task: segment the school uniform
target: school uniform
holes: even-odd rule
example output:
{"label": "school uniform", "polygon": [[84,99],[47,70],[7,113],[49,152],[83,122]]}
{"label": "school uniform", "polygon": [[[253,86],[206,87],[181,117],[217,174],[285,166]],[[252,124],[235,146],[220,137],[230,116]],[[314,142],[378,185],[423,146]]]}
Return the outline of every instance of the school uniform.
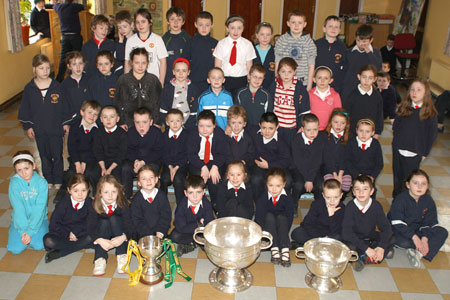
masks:
{"label": "school uniform", "polygon": [[89,81],[85,73],[83,73],[81,79],[78,81],[73,78],[69,75],[62,81],[61,85],[69,102],[70,113],[75,122],[75,117],[77,117],[77,121],[81,118],[80,113],[81,107],[84,101],[91,100],[88,93],[88,83]]}
{"label": "school uniform", "polygon": [[148,131],[143,137],[134,126],[127,131],[127,143],[126,158],[123,162],[122,167],[122,181],[124,188],[125,195],[128,199],[132,197],[133,182],[133,178],[136,174],[134,171],[134,164],[136,160],[143,160],[146,164],[151,166],[158,176],[160,170],[163,151],[163,136],[159,128],[151,125]]}
{"label": "school uniform", "polygon": [[413,198],[408,189],[402,192],[393,200],[390,211],[388,214],[388,218],[391,222],[396,241],[395,244],[402,248],[410,248],[415,249],[416,247],[412,239],[415,234],[420,238],[424,237],[428,237],[429,252],[424,258],[431,261],[445,242],[449,234],[446,229],[438,225],[437,212],[435,202],[429,194],[422,195],[417,201]]}
{"label": "school uniform", "polygon": [[341,240],[342,223],[345,212],[345,206],[343,202],[340,202],[337,206],[338,210],[336,210],[333,216],[329,216],[327,205],[325,200],[322,196],[313,201],[310,208],[301,225],[293,230],[290,237],[296,242],[302,245],[312,238],[326,237]]}
{"label": "school uniform", "polygon": [[349,191],[352,182],[352,178],[349,174],[346,165],[346,160],[347,144],[343,144],[344,132],[338,133],[336,133],[332,128],[325,141],[324,146],[321,171],[325,181],[333,177],[333,171],[337,174],[342,170],[344,171],[343,175],[342,184],[342,188],[345,192]]}
{"label": "school uniform", "polygon": [[383,117],[385,120],[388,116],[391,120],[395,119],[396,104],[397,102],[396,96],[396,92],[395,88],[391,85],[384,89],[379,89],[381,95],[383,100]]}
{"label": "school uniform", "polygon": [[265,112],[269,111],[273,111],[273,101],[269,101],[270,97],[269,93],[266,89],[261,87],[254,93],[251,92],[249,86],[247,86],[239,90],[236,97],[236,103],[244,107],[247,113],[247,124],[252,125],[258,125],[261,117]]}
{"label": "school uniform", "polygon": [[280,195],[275,198],[265,190],[257,200],[256,205],[255,222],[263,228],[263,230],[267,231],[272,235],[273,239],[272,247],[278,247],[279,249],[288,248],[290,243],[289,238],[289,231],[291,227],[293,219],[293,214],[294,212],[292,203],[293,203],[292,197],[283,189]]}
{"label": "school uniform", "polygon": [[329,122],[330,117],[334,109],[342,107],[341,99],[339,95],[332,87],[328,87],[327,91],[321,92],[315,87],[309,91],[309,98],[310,102],[311,112],[317,116],[319,120],[319,130],[325,130]]}
{"label": "school uniform", "polygon": [[50,32],[50,28],[49,13],[44,9],[47,8],[53,9],[53,5],[50,5],[46,4],[44,8],[40,10],[36,5],[31,12],[30,17],[30,25],[33,32],[37,34],[37,33],[41,32],[42,33],[41,38],[50,38],[51,34]]}
{"label": "school uniform", "polygon": [[389,62],[390,68],[390,72],[388,73],[394,74],[396,70],[396,53],[398,50],[394,47],[388,48],[388,46],[386,45],[382,47],[381,46],[380,50],[382,58],[382,61],[386,61]]}
{"label": "school uniform", "polygon": [[212,37],[208,34],[204,36],[198,33],[196,33],[192,38],[188,40],[182,54],[182,57],[187,59],[190,63],[191,67],[190,78],[199,88],[200,93],[208,89],[208,84],[206,80],[208,75],[209,70],[213,68],[215,60],[213,54],[215,48],[218,42],[217,40]]}
{"label": "school uniform", "polygon": [[230,137],[227,136],[227,140],[229,145],[230,150],[230,154],[229,161],[236,160],[240,160],[245,162],[245,166],[248,172],[250,167],[254,165],[255,153],[255,149],[253,143],[253,139],[252,139],[248,130],[243,129],[240,133],[236,134],[232,132]]}
{"label": "school uniform", "polygon": [[368,118],[372,120],[375,124],[375,134],[381,134],[383,130],[384,126],[383,111],[383,100],[378,90],[372,87],[368,92],[362,90],[359,83],[346,98],[343,98],[343,107],[346,109],[350,116],[350,137],[356,136],[356,125],[359,120],[364,118]]}
{"label": "school uniform", "polygon": [[272,84],[275,80],[275,53],[274,48],[271,44],[267,50],[262,50],[259,46],[259,44],[255,46],[255,51],[256,57],[257,58],[253,59],[253,64],[262,64],[264,67],[266,71],[263,83],[262,82],[262,87],[265,89],[269,89]]}
{"label": "school uniform", "polygon": [[99,258],[108,259],[108,251],[106,251],[95,241],[100,238],[111,239],[125,234],[127,239],[119,246],[115,248],[115,255],[127,254],[128,242],[126,241],[133,237],[134,227],[131,218],[131,211],[127,204],[123,207],[117,206],[119,205],[115,202],[109,205],[102,200],[103,213],[98,214],[93,205],[89,206],[87,222],[87,231],[94,244],[95,253],[94,258],[94,262]]}
{"label": "school uniform", "polygon": [[[204,195],[199,204],[195,205],[190,202],[185,196],[177,206],[175,212],[174,228],[170,234],[169,237],[172,241],[178,244],[187,244],[193,242],[193,234],[196,228],[202,226],[206,226],[210,222],[214,220],[214,218],[212,206],[208,199]],[[203,223],[200,223],[201,219],[203,219]]]}
{"label": "school uniform", "polygon": [[154,188],[152,192],[148,193],[142,190],[142,189],[133,196],[131,208],[132,219],[139,238],[151,235],[156,235],[158,232],[166,236],[171,225],[171,220],[172,216],[170,204],[165,193],[164,193],[157,188]]}
{"label": "school uniform", "polygon": [[196,117],[199,103],[198,99],[200,92],[195,84],[193,84],[188,78],[185,87],[179,87],[176,82],[175,78],[166,83],[162,91],[161,96],[161,101],[160,115],[161,120],[165,120],[168,111],[173,108],[179,109],[183,113],[184,121],[184,127],[188,129],[195,128],[196,126]]}
{"label": "school uniform", "polygon": [[347,58],[346,60],[347,49],[346,45],[337,38],[333,43],[329,43],[327,39],[324,37],[319,39],[315,40],[315,44],[317,48],[317,55],[315,61],[315,67],[325,66],[331,69],[333,74],[333,81],[330,85],[335,91],[339,93],[342,89],[345,74],[347,67]]}
{"label": "school uniform", "polygon": [[63,156],[62,158],[64,132],[63,125],[69,124],[71,120],[69,109],[69,104],[61,85],[56,80],[52,80],[44,96],[41,91],[36,85],[33,78],[24,88],[21,105],[19,109],[18,118],[25,130],[33,128],[38,149],[42,164],[42,172],[49,184],[61,184],[63,175]]}
{"label": "school uniform", "polygon": [[370,139],[363,143],[358,137],[354,137],[348,141],[347,149],[346,154],[346,162],[345,164],[352,178],[355,178],[361,174],[370,176],[374,178],[375,181],[384,166],[383,157],[381,146],[378,140],[374,138],[370,138]]}
{"label": "school uniform", "polygon": [[169,29],[162,37],[168,54],[167,61],[167,70],[165,80],[166,84],[174,77],[173,72],[171,72],[173,65],[174,61],[182,56],[184,50],[190,37],[186,32],[182,29],[180,33],[176,34],[171,33]]}
{"label": "school uniform", "polygon": [[393,197],[399,194],[404,188],[404,181],[412,170],[419,168],[423,157],[427,157],[437,136],[437,115],[427,120],[420,120],[420,113],[421,107],[416,108],[414,107],[410,116],[406,117],[401,117],[397,116],[394,122],[393,129],[392,151],[393,157],[393,168],[394,186]]}
{"label": "school uniform", "polygon": [[48,231],[47,205],[48,193],[47,181],[34,171],[32,177],[29,183],[16,173],[10,180],[8,195],[12,207],[11,218],[11,223],[8,232],[8,237],[7,250],[14,254],[20,254],[28,247],[22,243],[21,239],[22,233],[27,233],[31,238],[29,245],[36,250],[41,250],[44,248],[43,237]]}
{"label": "school uniform", "polygon": [[[209,161],[204,157],[207,152],[207,139],[199,134],[198,131],[192,131],[188,139],[189,142],[187,146],[189,166],[189,173],[195,175],[200,175],[202,167],[205,166],[210,170],[215,164],[218,168],[222,178],[225,172],[225,165],[229,158],[230,152],[225,133],[219,128],[215,126],[213,133],[208,138],[210,147],[209,156]],[[213,207],[216,205],[217,185],[213,184],[211,179],[208,179],[207,183],[210,196]]]}
{"label": "school uniform", "polygon": [[254,206],[253,193],[251,188],[249,184],[242,182],[239,188],[235,188],[229,181],[225,181],[220,183],[218,188],[217,205],[217,210],[219,218],[226,217],[239,217],[248,219],[252,220],[254,212]]}
{"label": "school uniform", "polygon": [[116,89],[116,84],[118,80],[118,74],[114,73],[114,72],[109,75],[104,75],[97,70],[93,70],[89,78],[88,87],[88,95],[89,99],[95,100],[103,107],[109,105],[113,105]]}
{"label": "school uniform", "polygon": [[216,95],[210,88],[199,96],[198,101],[198,105],[197,116],[201,111],[206,110],[210,110],[215,114],[217,126],[224,131],[227,125],[227,114],[228,110],[233,104],[233,97],[231,93],[227,90],[223,89]]}
{"label": "school uniform", "polygon": [[[392,231],[391,226],[386,216],[380,203],[376,200],[370,198],[368,204],[363,208],[355,198],[347,204],[342,225],[342,238],[349,248],[357,251],[359,255],[363,255],[369,247],[373,249],[380,247],[384,249],[386,254],[393,248]],[[376,231],[378,227],[380,231]]]}
{"label": "school uniform", "polygon": [[[127,153],[127,133],[120,127],[116,125],[115,127],[108,131],[104,128],[98,131],[94,140],[93,152],[97,162],[103,161],[105,164],[105,168],[108,169],[112,163],[116,163],[117,167],[112,170],[111,175],[114,175],[119,182],[121,182],[122,168],[123,161],[126,157]],[[101,174],[97,172],[96,182],[98,182]],[[100,167],[98,170],[100,171]]]}
{"label": "school uniform", "polygon": [[114,55],[116,48],[116,44],[111,40],[105,37],[105,39],[101,41],[97,40],[93,34],[93,37],[83,44],[81,52],[83,56],[86,61],[85,71],[89,78],[92,74],[93,76],[97,70],[96,64],[96,57],[98,53],[103,50],[108,50]]}
{"label": "school uniform", "polygon": [[[83,202],[78,202],[72,199],[72,196],[66,195],[56,205],[51,217],[49,231],[43,238],[46,251],[57,250],[59,254],[59,258],[80,250],[91,247],[92,241],[91,237],[87,233],[87,222],[89,207],[92,207],[92,200],[89,196]],[[70,233],[73,233],[77,237],[77,241],[70,241]]]}
{"label": "school uniform", "polygon": [[298,209],[298,201],[301,195],[306,192],[305,187],[305,182],[313,182],[313,191],[315,199],[319,198],[321,193],[321,187],[322,179],[320,175],[320,168],[322,164],[322,160],[326,137],[325,132],[320,132],[316,138],[312,140],[306,137],[303,132],[295,136],[292,142],[292,148],[293,164],[292,168],[293,180],[293,186],[292,197],[294,201],[294,210]]}
{"label": "school uniform", "polygon": [[[167,194],[168,188],[169,185],[173,184],[175,192],[176,202],[178,205],[184,196],[184,186],[188,170],[188,159],[187,148],[189,133],[186,129],[182,128],[177,132],[173,132],[169,127],[164,133],[162,139],[162,153],[163,169],[160,180],[160,189]],[[179,167],[174,177],[173,182],[171,182],[169,164],[173,167]]]}
{"label": "school uniform", "polygon": [[125,35],[122,42],[119,42],[119,38],[115,38],[114,40],[115,46],[115,61],[114,65],[115,71],[116,72],[121,75],[124,73],[125,53],[125,46],[127,41],[127,37]]}

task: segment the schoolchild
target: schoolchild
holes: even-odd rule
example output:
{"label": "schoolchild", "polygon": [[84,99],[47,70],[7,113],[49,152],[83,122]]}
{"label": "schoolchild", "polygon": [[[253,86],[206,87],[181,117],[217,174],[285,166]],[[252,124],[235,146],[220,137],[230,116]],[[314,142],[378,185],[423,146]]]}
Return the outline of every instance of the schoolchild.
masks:
{"label": "schoolchild", "polygon": [[184,196],[184,187],[185,181],[188,171],[188,161],[187,148],[189,132],[183,126],[184,115],[179,109],[169,109],[166,116],[166,129],[163,134],[162,143],[162,157],[163,167],[160,182],[160,189],[167,194],[169,185],[173,185],[175,192],[176,203],[179,204]]}
{"label": "schoolchild", "polygon": [[256,57],[255,49],[250,41],[242,37],[245,23],[244,19],[239,15],[230,15],[225,22],[226,29],[228,36],[219,41],[213,53],[215,60],[215,67],[221,68],[223,71],[226,79],[225,84],[225,89],[227,90],[235,97],[238,90],[246,85],[247,79],[247,75],[253,62]]}
{"label": "schoolchild", "polygon": [[46,10],[47,8],[51,9],[54,7],[50,4],[46,5],[44,0],[34,0],[35,6],[32,10],[30,14],[30,24],[31,28],[36,35],[40,37],[40,39],[45,38],[51,38],[50,25],[49,14]]}
{"label": "schoolchild", "polygon": [[127,10],[121,10],[115,14],[115,19],[118,31],[118,37],[114,39],[116,49],[115,58],[115,72],[119,72],[119,74],[124,74],[125,52],[125,48],[127,40],[133,35],[134,24],[130,12]]}
{"label": "schoolchild", "polygon": [[291,264],[289,250],[290,243],[289,238],[289,231],[291,227],[293,219],[293,202],[292,198],[285,188],[286,184],[286,179],[285,172],[279,168],[273,168],[268,171],[267,176],[266,189],[256,201],[256,207],[255,220],[262,228],[270,233],[273,238],[273,243],[271,249],[271,262],[274,264],[280,264],[284,267],[290,267]]}
{"label": "schoolchild", "polygon": [[352,263],[354,270],[358,272],[364,268],[364,264],[372,264],[381,263],[384,258],[392,258],[394,254],[392,234],[391,226],[386,216],[380,203],[375,199],[371,197],[374,191],[374,187],[371,177],[364,175],[360,175],[353,180],[353,195],[356,197],[346,205],[345,213],[342,225],[342,238],[349,248],[358,252],[359,258],[356,262]]}
{"label": "schoolchild", "polygon": [[218,217],[232,217],[232,216],[244,218],[252,220],[254,213],[254,206],[253,193],[250,185],[248,182],[247,173],[245,165],[241,160],[233,160],[227,165],[226,180],[222,181],[218,187],[217,206]]}
{"label": "schoolchild", "polygon": [[170,205],[168,200],[166,194],[157,188],[158,178],[157,172],[149,165],[143,165],[138,172],[138,185],[140,189],[134,196],[132,200],[131,209],[132,220],[138,235],[138,239],[150,235],[155,235],[161,239],[166,237],[171,224],[172,215]]}
{"label": "schoolchild", "polygon": [[184,26],[186,16],[184,11],[180,7],[172,6],[166,13],[166,19],[169,26],[169,30],[162,36],[168,55],[167,60],[167,65],[168,69],[166,73],[165,82],[166,84],[173,78],[173,74],[169,71],[169,67],[172,66],[177,59],[182,57],[183,52],[187,45],[187,43],[190,38],[190,36],[186,33],[182,27]]}
{"label": "schoolchild", "polygon": [[12,209],[11,216],[11,222],[8,232],[8,237],[7,250],[14,254],[20,254],[26,249],[28,245],[35,250],[41,250],[44,248],[43,237],[48,231],[47,205],[48,193],[47,181],[35,171],[36,168],[34,159],[30,152],[26,150],[15,152],[12,162],[16,174],[10,180],[8,195]]}
{"label": "schoolchild", "polygon": [[208,11],[202,11],[196,15],[196,19],[194,24],[197,29],[197,33],[192,38],[188,40],[185,49],[183,50],[182,57],[187,59],[190,63],[191,67],[190,80],[197,86],[199,91],[202,92],[208,89],[207,79],[209,70],[214,67],[215,60],[213,54],[215,48],[218,42],[217,40],[210,36],[211,30],[213,26],[213,16]]}
{"label": "schoolchild", "polygon": [[239,160],[243,162],[248,170],[252,166],[254,165],[255,153],[255,149],[253,144],[253,140],[250,134],[250,129],[245,130],[247,123],[247,117],[246,110],[241,106],[237,105],[233,105],[227,112],[228,125],[230,130],[226,132],[229,137],[227,140],[229,144],[230,150],[230,160]]}
{"label": "schoolchild", "polygon": [[248,122],[249,125],[258,125],[261,115],[266,112],[273,110],[273,101],[269,101],[269,93],[266,89],[262,87],[263,81],[267,72],[263,65],[259,64],[253,64],[249,71],[248,78],[248,85],[244,87],[237,92],[236,100],[236,104],[241,105],[246,110]]}
{"label": "schoolchild", "polygon": [[397,102],[396,92],[395,88],[391,84],[391,78],[389,73],[383,72],[379,72],[377,78],[377,87],[382,97],[383,101],[383,119],[389,118],[391,124],[393,124],[395,118],[396,106]]}
{"label": "schoolchild", "polygon": [[300,226],[294,229],[291,234],[292,241],[291,244],[291,249],[298,248],[295,246],[302,246],[308,241],[313,238],[326,237],[341,240],[342,223],[345,212],[345,205],[341,200],[343,195],[339,181],[335,179],[329,179],[323,183],[323,191],[321,196],[313,201],[308,212]]}
{"label": "schoolchild", "polygon": [[147,71],[147,66],[149,62],[149,53],[143,48],[135,48],[130,53],[129,58],[131,65],[131,71],[121,76],[117,82],[114,101],[114,105],[119,108],[122,126],[121,127],[126,130],[134,124],[134,113],[138,108],[145,107],[151,111],[153,119],[155,125],[159,126],[161,122],[159,115],[160,107],[160,99],[162,88],[161,84],[157,77]]}
{"label": "schoolchild", "polygon": [[[271,43],[273,32],[273,28],[271,24],[266,22],[263,22],[257,25],[255,34],[258,41],[257,45],[255,47],[256,51],[255,52],[257,57],[253,60],[253,64],[262,64],[265,70],[265,75],[262,87],[267,90],[269,89],[271,85],[275,80],[275,55],[274,46],[271,45]],[[251,74],[251,68],[248,74]]]}
{"label": "schoolchild", "polygon": [[49,189],[55,186],[58,190],[62,184],[63,170],[63,136],[69,132],[69,125],[67,125],[71,120],[69,103],[60,83],[50,77],[50,60],[44,55],[38,54],[33,57],[32,63],[34,78],[25,86],[18,114],[18,118],[27,134],[28,138],[35,139],[41,160],[43,174],[49,185]]}
{"label": "schoolchild", "polygon": [[[390,65],[388,61],[383,61],[382,63],[382,67],[381,72],[383,72],[391,74],[391,69]],[[396,103],[398,104],[401,102],[402,98],[399,93],[395,86],[396,85],[390,84],[390,88],[394,89],[396,96]]]}
{"label": "schoolchild", "polygon": [[89,209],[92,205],[92,199],[88,196],[90,185],[88,180],[83,174],[76,174],[71,177],[67,187],[68,194],[57,203],[51,216],[50,223],[49,232],[44,236],[43,241],[47,252],[45,256],[45,264],[54,260],[65,256],[80,250],[91,247],[92,243],[91,237],[87,233],[87,218]]}
{"label": "schoolchild", "polygon": [[215,114],[216,118],[217,125],[223,130],[225,130],[227,123],[227,112],[229,108],[233,105],[233,98],[231,94],[228,90],[224,89],[223,84],[225,81],[224,72],[218,67],[214,67],[209,71],[207,80],[210,85],[210,88],[201,94],[198,99],[198,106],[197,115],[204,110],[210,110]]}
{"label": "schoolchild", "polygon": [[269,89],[270,99],[273,99],[273,105],[269,104],[269,107],[273,107],[273,111],[279,120],[280,126],[279,130],[280,134],[290,146],[293,138],[297,132],[297,129],[301,127],[301,121],[302,115],[310,112],[310,105],[309,94],[303,85],[297,81],[299,80],[295,75],[297,64],[293,58],[285,57],[278,62],[278,69],[277,67],[278,76],[275,82],[273,82],[271,88]]}
{"label": "schoolchild", "polygon": [[216,119],[214,113],[208,110],[206,110],[199,113],[198,118],[198,131],[192,130],[188,138],[189,142],[187,146],[188,150],[189,173],[195,175],[200,175],[208,186],[208,189],[213,207],[215,210],[217,191],[217,185],[225,172],[225,167],[230,155],[229,147],[226,139],[227,137],[221,128],[216,127]]}
{"label": "schoolchild", "polygon": [[148,8],[139,8],[135,14],[134,20],[137,33],[131,36],[127,41],[125,48],[125,73],[128,73],[132,67],[131,62],[133,59],[130,55],[133,49],[138,48],[144,48],[147,53],[147,63],[146,68],[147,72],[156,76],[159,80],[162,86],[164,86],[164,81],[166,74],[168,54],[161,36],[151,31],[152,25],[152,18]]}
{"label": "schoolchild", "polygon": [[186,178],[184,192],[185,196],[177,206],[175,212],[174,228],[168,237],[177,244],[177,254],[179,257],[195,250],[196,246],[193,240],[193,234],[196,228],[205,226],[214,219],[213,210],[210,202],[205,195],[205,183],[202,177],[198,175],[190,175]]}
{"label": "schoolchild", "polygon": [[350,137],[354,137],[356,132],[356,124],[361,119],[371,119],[375,124],[375,136],[376,140],[382,132],[384,127],[383,114],[383,99],[381,95],[374,85],[377,79],[377,72],[374,65],[363,65],[359,72],[358,77],[360,84],[356,85],[346,98],[343,98],[343,106],[348,112],[350,116]]}
{"label": "schoolchild", "polygon": [[122,186],[113,175],[108,174],[102,177],[98,184],[93,204],[88,207],[87,231],[94,244],[95,253],[94,256],[94,263],[93,276],[101,276],[105,274],[108,255],[108,251],[115,249],[117,261],[117,267],[116,269],[119,274],[125,273],[122,269],[125,265],[127,261],[127,241],[131,238],[134,231],[129,204],[123,193]]}
{"label": "schoolchild", "polygon": [[[96,73],[98,66],[98,58],[97,54],[101,51],[109,51],[113,54],[116,50],[116,46],[114,42],[106,37],[108,32],[109,24],[108,18],[103,15],[95,15],[91,21],[90,28],[93,34],[91,39],[84,43],[82,47],[82,51],[83,56],[87,62],[86,67],[86,73],[88,77]],[[110,66],[113,67],[114,63]]]}
{"label": "schoolchild", "polygon": [[188,77],[190,73],[190,62],[184,58],[178,58],[173,63],[173,72],[174,78],[166,82],[161,94],[161,104],[160,113],[162,119],[166,119],[167,111],[173,108],[182,111],[184,120],[184,127],[188,129],[195,128],[196,124],[196,118],[198,106],[198,101],[199,91],[195,84],[194,85]]}
{"label": "schoolchild", "polygon": [[330,15],[325,19],[323,29],[325,36],[315,41],[315,44],[317,48],[317,54],[315,62],[315,67],[321,66],[325,66],[331,69],[334,80],[329,84],[337,93],[341,92],[347,65],[346,59],[347,47],[343,42],[339,40],[339,36],[341,28],[341,23],[338,16]]}
{"label": "schoolchild", "polygon": [[308,92],[312,87],[312,79],[315,67],[315,61],[317,54],[317,49],[315,44],[310,35],[303,31],[307,24],[306,15],[301,10],[294,10],[288,13],[287,24],[289,30],[279,38],[275,45],[275,56],[277,75],[279,72],[279,67],[278,65],[283,58],[288,57],[292,59],[296,62],[296,66],[294,74]]}
{"label": "schoolchild", "polygon": [[399,106],[393,128],[392,152],[393,154],[393,166],[394,188],[393,194],[394,198],[404,189],[404,181],[411,171],[420,167],[421,162],[423,162],[429,154],[433,144],[437,136],[437,112],[432,100],[429,83],[422,79],[415,79],[410,86],[407,97],[403,99]]}
{"label": "schoolchild", "polygon": [[342,108],[335,108],[332,113],[329,123],[326,129],[327,137],[324,148],[322,170],[323,180],[334,179],[339,181],[344,192],[348,192],[351,188],[352,178],[347,169],[345,159],[346,161],[346,154],[349,135],[350,122],[348,113]]}
{"label": "schoolchild", "polygon": [[118,74],[113,71],[114,60],[113,53],[108,50],[102,50],[97,53],[96,60],[96,64],[97,68],[96,72],[91,74],[89,78],[88,88],[88,92],[89,98],[97,101],[103,107],[108,105],[112,105],[115,97],[116,88],[116,84],[118,79]]}
{"label": "schoolchild", "polygon": [[389,34],[387,38],[386,45],[382,47],[381,48],[380,50],[383,62],[387,61],[389,63],[390,71],[387,71],[394,75],[396,68],[396,52],[398,51],[394,46],[395,35],[391,34]]}
{"label": "schoolchild", "polygon": [[104,106],[100,112],[100,119],[103,125],[98,131],[94,140],[93,150],[95,158],[100,168],[101,169],[97,169],[95,182],[102,176],[113,174],[117,180],[121,181],[122,169],[122,165],[127,153],[127,133],[120,127],[117,124],[120,118],[118,114],[118,109],[114,106]]}
{"label": "schoolchild", "polygon": [[309,92],[310,105],[311,109],[311,113],[315,114],[319,119],[319,130],[321,131],[325,130],[329,122],[329,119],[333,110],[333,109],[342,107],[341,99],[339,94],[329,85],[334,81],[332,70],[326,66],[320,66],[315,69],[313,80],[316,85]]}
{"label": "schoolchild", "polygon": [[420,169],[411,171],[406,180],[406,184],[407,190],[402,192],[393,200],[388,217],[392,225],[395,238],[395,244],[399,247],[407,249],[407,255],[410,262],[413,267],[421,267],[421,257],[431,262],[448,237],[448,232],[444,227],[439,226],[435,202],[428,192],[429,184],[429,178],[426,172]]}
{"label": "schoolchild", "polygon": [[130,199],[132,195],[133,183],[134,176],[138,173],[139,169],[145,165],[149,165],[158,174],[162,163],[163,147],[163,135],[160,129],[154,126],[151,112],[146,108],[138,108],[134,114],[134,126],[128,129],[127,136],[127,145],[126,158],[122,164],[122,183],[124,187],[125,196]]}

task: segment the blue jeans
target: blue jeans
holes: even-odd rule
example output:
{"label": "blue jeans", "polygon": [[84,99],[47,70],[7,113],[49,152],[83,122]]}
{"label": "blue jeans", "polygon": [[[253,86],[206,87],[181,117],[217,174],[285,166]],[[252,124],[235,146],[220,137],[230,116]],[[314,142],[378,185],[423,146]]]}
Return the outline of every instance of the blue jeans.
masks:
{"label": "blue jeans", "polygon": [[[9,229],[9,235],[8,239],[7,250],[14,254],[19,254],[24,251],[27,247],[27,245],[24,245],[21,240],[21,234],[12,224]],[[31,240],[29,244],[32,248],[36,250],[40,250],[44,249],[43,236],[48,232],[49,228],[48,222],[47,218],[45,218],[37,232],[31,236]]]}

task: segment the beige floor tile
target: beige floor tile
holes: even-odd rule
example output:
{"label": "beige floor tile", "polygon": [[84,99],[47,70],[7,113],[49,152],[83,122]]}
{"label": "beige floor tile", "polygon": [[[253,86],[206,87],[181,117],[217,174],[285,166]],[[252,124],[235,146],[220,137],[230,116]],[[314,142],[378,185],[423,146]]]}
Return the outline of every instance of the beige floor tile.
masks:
{"label": "beige floor tile", "polygon": [[254,280],[253,285],[258,286],[275,286],[276,284],[275,277],[274,266],[272,263],[268,262],[257,262],[252,265],[249,269],[249,270],[252,274],[254,278]]}
{"label": "beige floor tile", "polygon": [[382,190],[384,195],[385,195],[385,197],[391,198],[392,196],[393,186],[383,185],[378,185],[378,187]]}
{"label": "beige floor tile", "polygon": [[448,252],[444,252],[440,251],[434,258],[432,262],[430,262],[424,259],[422,261],[427,269],[450,269],[450,253]]}
{"label": "beige floor tile", "polygon": [[401,300],[402,298],[400,293],[392,292],[383,292],[365,291],[360,291],[359,293],[362,300]]}
{"label": "beige floor tile", "polygon": [[12,157],[17,151],[26,150],[31,151],[29,152],[34,153],[37,149],[37,147],[27,146],[15,146],[9,150],[9,151],[5,154]]}
{"label": "beige floor tile", "polygon": [[8,228],[6,227],[0,227],[0,248],[6,248],[7,243],[8,239]]}
{"label": "beige floor tile", "polygon": [[443,299],[444,300],[450,300],[450,294],[443,294],[441,295]]}
{"label": "beige floor tile", "polygon": [[393,174],[392,165],[390,164],[384,164],[384,166],[381,172],[381,173],[386,174]]}
{"label": "beige floor tile", "polygon": [[448,172],[442,167],[441,166],[437,166],[421,165],[421,167],[419,167],[429,174],[431,174],[434,176],[449,176]]}
{"label": "beige floor tile", "polygon": [[229,294],[221,292],[218,290],[214,288],[208,283],[194,283],[193,288],[192,295],[192,299],[201,300],[230,300],[234,299],[234,294]]}
{"label": "beige floor tile", "polygon": [[9,180],[4,180],[4,181],[0,183],[0,193],[8,193],[9,184]]}
{"label": "beige floor tile", "polygon": [[340,277],[342,281],[342,289],[345,290],[356,290],[358,289],[357,286],[353,273],[351,269],[352,268],[350,264],[348,264],[346,269],[342,275]]}
{"label": "beige floor tile", "polygon": [[[197,259],[191,258],[180,258],[180,262],[183,272],[185,272],[188,276],[192,278],[192,281],[195,277],[196,265]],[[177,273],[175,276],[175,281],[182,282],[186,282],[185,278],[180,275]],[[162,261],[161,260],[161,266],[164,273],[165,268]]]}
{"label": "beige floor tile", "polygon": [[113,300],[115,299],[120,300],[147,300],[150,290],[150,286],[140,283],[134,286],[128,286],[128,279],[121,279],[113,278],[107,291],[104,299]]}
{"label": "beige floor tile", "polygon": [[199,248],[198,253],[198,254],[197,258],[200,259],[208,259],[207,255],[206,255],[205,251],[204,251]]}
{"label": "beige floor tile", "polygon": [[277,299],[302,300],[306,299],[311,300],[318,300],[319,298],[319,294],[315,291],[313,289],[299,288],[281,288],[279,287],[276,289],[277,293]]}
{"label": "beige floor tile", "polygon": [[14,146],[18,144],[19,142],[23,140],[24,137],[8,136],[0,136],[0,144],[3,145],[10,145]]}
{"label": "beige floor tile", "polygon": [[381,204],[385,213],[388,213],[390,209],[390,205],[386,199],[384,198],[378,198],[377,196],[377,199]]}
{"label": "beige floor tile", "polygon": [[28,249],[18,255],[15,255],[8,251],[5,256],[0,261],[0,271],[11,272],[32,273],[44,255],[46,251],[42,251],[30,250]]}
{"label": "beige floor tile", "polygon": [[[92,276],[94,265],[93,261],[94,257],[94,253],[84,253],[78,264],[78,265],[73,274],[75,276]],[[101,276],[104,277],[111,277],[113,276],[116,269],[117,263],[115,255],[110,254],[108,257],[108,261],[105,275]]]}
{"label": "beige floor tile", "polygon": [[435,294],[439,293],[439,291],[432,279],[430,275],[426,269],[397,268],[390,268],[390,271],[395,281],[397,287],[400,292],[417,293]]}
{"label": "beige floor tile", "polygon": [[442,200],[450,200],[450,188],[439,188],[435,187],[434,189],[436,189],[441,197]]}
{"label": "beige floor tile", "polygon": [[314,200],[305,199],[303,199],[299,201],[299,208],[308,209],[309,209],[313,201]]}
{"label": "beige floor tile", "polygon": [[[433,156],[433,158],[440,164],[438,165],[445,166],[450,166],[450,157],[443,157]],[[428,174],[431,175],[435,175],[433,174]]]}
{"label": "beige floor tile", "polygon": [[392,143],[392,138],[384,137],[379,137],[378,140],[379,141],[381,145],[391,145]]}
{"label": "beige floor tile", "polygon": [[64,276],[41,274],[32,274],[23,288],[16,299],[21,300],[29,300],[44,299],[46,300],[59,299],[64,291],[71,277],[69,276]]}
{"label": "beige floor tile", "polygon": [[3,179],[4,180],[9,178],[14,170],[10,167],[0,167],[0,179]]}

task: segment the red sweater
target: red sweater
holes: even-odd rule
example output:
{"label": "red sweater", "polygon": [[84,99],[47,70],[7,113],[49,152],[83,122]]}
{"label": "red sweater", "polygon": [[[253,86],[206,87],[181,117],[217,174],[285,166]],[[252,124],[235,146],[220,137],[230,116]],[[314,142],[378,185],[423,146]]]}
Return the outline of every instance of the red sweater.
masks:
{"label": "red sweater", "polygon": [[325,130],[328,124],[330,116],[334,108],[338,108],[342,107],[340,95],[334,89],[330,87],[328,94],[323,101],[318,95],[316,91],[316,86],[309,91],[310,105],[311,109],[311,113],[315,114],[319,119],[319,123],[320,125],[319,130]]}

